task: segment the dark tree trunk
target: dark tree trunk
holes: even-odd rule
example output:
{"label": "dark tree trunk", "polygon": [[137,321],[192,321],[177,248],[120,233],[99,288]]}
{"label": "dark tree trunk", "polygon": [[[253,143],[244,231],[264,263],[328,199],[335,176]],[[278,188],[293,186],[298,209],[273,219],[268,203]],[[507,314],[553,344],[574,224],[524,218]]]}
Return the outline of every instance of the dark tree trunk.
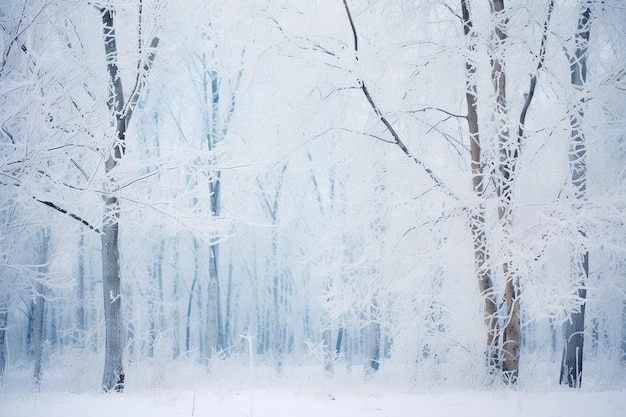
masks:
{"label": "dark tree trunk", "polygon": [[370,370],[375,371],[379,369],[380,365],[381,343],[382,343],[380,319],[380,310],[377,299],[373,297],[370,309],[370,322],[367,328],[367,338],[366,343],[367,363]]}
{"label": "dark tree trunk", "polygon": [[[0,305],[0,387],[3,383],[3,380],[6,367],[8,360],[7,337],[8,317],[8,303],[3,301]],[[3,297],[7,297],[4,294]]]}
{"label": "dark tree trunk", "polygon": [[[580,304],[579,309],[571,314],[565,325],[565,337],[560,376],[560,384],[567,384],[571,387],[580,387],[582,382],[584,331],[586,295],[585,287],[589,272],[589,253],[584,249],[581,254],[579,246],[575,246],[573,251],[577,252],[572,261],[572,269],[573,278],[579,287],[577,293]],[[569,162],[574,195],[579,202],[586,200],[586,146],[582,126],[584,115],[584,97],[579,102],[575,103],[575,108],[570,115],[571,133],[569,156]],[[587,71],[586,66],[587,49],[590,32],[590,19],[591,15],[590,2],[586,1],[583,5],[574,38],[576,47],[574,54],[570,59],[571,84],[578,90],[582,90],[586,82]],[[583,239],[585,235],[584,230],[579,229],[579,234]]]}
{"label": "dark tree trunk", "polygon": [[368,327],[368,338],[367,343],[368,357],[367,361],[368,363],[368,367],[373,371],[378,371],[380,364],[381,336],[381,332],[380,325],[378,322],[371,322]]}
{"label": "dark tree trunk", "polygon": [[[108,392],[114,389],[119,392],[123,391],[124,383],[123,356],[125,343],[124,338],[122,312],[120,263],[119,244],[118,240],[120,207],[119,200],[113,194],[107,194],[103,196],[104,202],[103,225],[101,237],[102,255],[103,290],[103,300],[105,319],[105,360],[102,384],[104,390]],[[111,192],[115,187],[115,182],[110,173],[116,168],[125,151],[126,119],[123,114],[124,102],[124,97],[121,80],[118,73],[116,36],[113,22],[114,12],[110,9],[102,9],[101,13],[102,17],[105,49],[109,79],[109,90],[108,107],[114,120],[115,136],[113,147],[105,162],[105,172],[107,176],[107,187]]]}
{"label": "dark tree trunk", "polygon": [[[118,224],[116,219],[115,221],[104,225],[101,239],[102,243],[103,296],[105,319],[105,361],[102,385],[105,391],[115,390],[119,392],[123,391],[124,385],[124,378],[123,359],[125,343],[121,296],[121,280],[119,260],[118,231]],[[107,211],[111,212],[118,206],[117,199],[111,198],[106,205]]]}
{"label": "dark tree trunk", "polygon": [[340,355],[342,346],[342,342],[344,331],[343,327],[340,327],[338,330],[337,338],[336,342],[335,351],[335,356],[337,357]]}
{"label": "dark tree trunk", "polygon": [[567,384],[571,387],[576,388],[581,386],[582,382],[583,360],[584,329],[585,315],[585,309],[586,289],[578,289],[578,298],[583,301],[579,310],[570,314],[569,320],[565,323],[564,334],[565,338],[560,375],[560,384]]}

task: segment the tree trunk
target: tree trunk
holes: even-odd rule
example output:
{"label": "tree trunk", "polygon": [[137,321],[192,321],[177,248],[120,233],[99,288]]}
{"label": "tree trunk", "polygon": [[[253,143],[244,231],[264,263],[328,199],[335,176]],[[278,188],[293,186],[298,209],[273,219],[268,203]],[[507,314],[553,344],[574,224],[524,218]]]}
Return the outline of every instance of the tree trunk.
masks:
{"label": "tree trunk", "polygon": [[[569,319],[565,324],[565,337],[560,376],[560,384],[567,384],[571,387],[580,387],[582,382],[584,330],[586,294],[585,287],[589,272],[589,253],[585,250],[581,251],[580,246],[575,246],[574,250],[576,253],[572,261],[572,270],[573,278],[579,287],[577,293],[580,304],[579,310],[571,313]],[[581,97],[570,116],[571,132],[569,155],[569,163],[575,199],[580,202],[586,200],[586,146],[582,126],[585,98]],[[571,83],[578,91],[582,90],[586,82],[587,71],[586,66],[587,49],[590,33],[590,2],[586,1],[583,5],[574,38],[576,47],[574,56],[570,57],[570,65]],[[578,232],[582,239],[586,233],[580,228]]]}
{"label": "tree trunk", "polygon": [[341,353],[343,336],[344,332],[344,328],[343,327],[339,327],[337,334],[337,338],[335,348],[335,357],[339,357]]}
{"label": "tree trunk", "polygon": [[334,356],[331,349],[331,340],[332,336],[330,328],[325,328],[322,334],[322,339],[323,347],[322,345],[324,364],[324,370],[330,375],[334,374],[333,363]]}
{"label": "tree trunk", "polygon": [[232,342],[231,333],[231,327],[233,323],[234,316],[232,311],[233,297],[233,263],[232,258],[229,260],[228,275],[228,281],[226,291],[226,301],[224,319],[224,338],[223,342],[225,346],[229,346]]}
{"label": "tree trunk", "polygon": [[[34,373],[33,375],[36,386],[40,386],[43,364],[43,356],[45,333],[44,321],[45,317],[45,304],[47,288],[40,282],[35,283],[36,294],[34,295],[32,312],[33,316],[33,328],[32,345],[34,357]],[[43,279],[48,271],[49,257],[49,229],[45,229],[38,232],[39,242],[38,248],[39,252],[39,257],[38,278]]]}
{"label": "tree trunk", "polygon": [[8,297],[6,294],[2,295],[3,300],[0,304],[0,386],[2,386],[6,367],[8,360],[7,338],[8,316]]}
{"label": "tree trunk", "polygon": [[[499,329],[497,315],[497,305],[491,275],[491,271],[488,266],[489,258],[484,206],[481,202],[474,210],[470,218],[470,227],[473,241],[475,269],[478,281],[479,288],[484,300],[484,318],[487,329],[486,352],[487,364],[490,372],[494,372],[500,365],[498,346],[498,339]],[[472,187],[475,194],[481,201],[484,197],[485,189],[483,167],[485,163],[482,158],[478,120],[477,99],[478,95],[475,77],[476,67],[472,59],[468,58],[466,62],[466,90],[467,118],[470,137],[470,147],[472,182]],[[464,34],[468,41],[469,57],[475,53],[476,47],[473,31],[473,23],[470,15],[470,11],[466,0],[461,0],[464,29]]]}
{"label": "tree trunk", "polygon": [[[208,296],[208,334],[212,335],[209,342],[210,349],[219,352],[225,348],[221,296],[221,289],[219,273],[219,243],[216,241],[212,241],[209,248],[209,275]],[[220,216],[220,202],[221,198],[220,193],[220,173],[218,172],[213,180],[209,182],[210,194],[210,208],[213,216]],[[218,93],[214,93],[214,98],[217,94]],[[217,86],[212,87],[217,89]]]}
{"label": "tree trunk", "polygon": [[[582,288],[578,290],[578,296],[581,301],[580,310],[570,313],[569,320],[565,323],[564,334],[564,347],[561,365],[560,376],[560,384],[567,384],[573,388],[577,388],[581,386],[582,382],[583,360],[584,327],[585,315],[585,309],[586,289]],[[583,262],[587,263],[588,259],[586,256]]]}
{"label": "tree trunk", "polygon": [[[119,229],[120,203],[115,194],[117,186],[114,171],[124,156],[126,147],[126,132],[134,108],[141,94],[147,76],[154,60],[154,52],[149,53],[145,62],[138,62],[138,73],[131,96],[125,101],[118,65],[118,52],[116,35],[114,27],[114,11],[108,7],[100,9],[102,19],[107,72],[109,80],[107,105],[111,114],[114,133],[113,146],[105,160],[105,171],[106,177],[104,188],[106,192],[103,196],[104,203],[103,226],[101,234],[102,252],[103,293],[106,332],[105,355],[105,362],[103,376],[103,388],[107,393],[114,389],[119,392],[123,391],[124,385],[123,355],[125,345],[122,314],[120,257],[119,246]],[[150,43],[150,47],[154,48],[158,46],[159,40],[156,36]],[[140,48],[142,39],[139,39]]]}
{"label": "tree trunk", "polygon": [[[124,383],[123,356],[125,343],[124,338],[122,313],[120,257],[118,240],[120,208],[119,200],[113,195],[105,193],[104,198],[103,226],[101,235],[103,286],[103,298],[105,318],[105,361],[102,384],[105,391],[110,391],[114,389],[119,392],[123,391]],[[110,9],[102,9],[102,17],[105,49],[109,79],[109,93],[108,106],[114,120],[115,136],[113,147],[105,163],[105,172],[107,176],[107,185],[110,192],[115,188],[115,182],[111,173],[117,166],[125,151],[126,119],[123,114],[124,100],[121,80],[118,73],[116,37],[113,22],[114,12]]]}
{"label": "tree trunk", "polygon": [[380,364],[380,351],[381,339],[380,324],[377,322],[372,322],[368,324],[367,337],[367,363],[369,371],[378,371]]}
{"label": "tree trunk", "polygon": [[80,236],[78,251],[79,251],[78,260],[77,292],[77,303],[78,303],[76,315],[77,323],[77,336],[75,339],[76,342],[82,342],[85,335],[86,329],[85,291],[85,251],[84,236],[82,233]]}
{"label": "tree trunk", "polygon": [[367,328],[367,337],[366,344],[367,364],[370,371],[378,371],[380,364],[381,342],[380,310],[379,308],[377,299],[374,297],[372,300],[372,304],[370,307],[370,322]]}
{"label": "tree trunk", "polygon": [[[502,57],[507,36],[504,30],[507,19],[502,16],[504,12],[504,0],[492,0],[492,10],[496,22],[494,30],[495,37],[494,52],[491,60],[492,70],[491,76],[496,98],[494,115],[498,132],[499,172],[496,190],[498,197],[498,214],[504,238],[509,240],[511,234],[512,212],[512,193],[519,152],[519,142],[511,137],[506,120],[508,111],[506,95],[506,73]],[[518,280],[515,270],[511,263],[513,257],[508,247],[505,252],[505,259],[502,265],[505,278],[505,291],[506,315],[503,336],[503,371],[506,382],[517,383],[519,362],[519,351],[521,344],[521,331]]]}
{"label": "tree trunk", "polygon": [[122,315],[121,284],[121,279],[119,257],[118,232],[119,226],[117,221],[119,204],[116,198],[110,197],[105,200],[105,220],[111,213],[115,220],[103,226],[101,239],[102,243],[103,298],[105,318],[105,361],[102,384],[104,390],[108,392],[114,389],[119,392],[124,390],[124,379],[123,358],[125,342],[124,333],[124,325]]}
{"label": "tree trunk", "polygon": [[223,338],[220,295],[220,282],[218,272],[218,253],[219,245],[215,243],[210,245],[209,252],[209,282],[207,288],[208,295],[207,300],[207,346],[209,349],[207,353],[210,355],[223,349]]}
{"label": "tree trunk", "polygon": [[[190,352],[190,342],[191,334],[190,336],[191,316],[194,290],[198,280],[199,270],[198,263],[196,258],[194,270],[194,275],[188,297],[186,317],[185,320],[185,352],[188,353]],[[196,248],[196,244],[194,240],[194,248]],[[194,252],[197,253],[197,250]]]}
{"label": "tree trunk", "polygon": [[33,304],[33,335],[32,339],[34,359],[34,372],[33,374],[35,385],[39,386],[41,381],[40,379],[42,373],[44,338],[44,326],[45,298],[43,294],[44,288],[40,283],[36,285],[38,293],[35,297]]}

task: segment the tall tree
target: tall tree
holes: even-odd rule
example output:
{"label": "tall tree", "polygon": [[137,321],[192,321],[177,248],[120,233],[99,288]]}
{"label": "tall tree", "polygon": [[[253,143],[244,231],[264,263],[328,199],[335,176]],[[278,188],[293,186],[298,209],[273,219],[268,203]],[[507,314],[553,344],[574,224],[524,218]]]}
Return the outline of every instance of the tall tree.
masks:
{"label": "tall tree", "polygon": [[[505,56],[507,35],[506,31],[507,19],[504,0],[492,0],[490,4],[494,23],[490,56],[491,72],[490,76],[494,92],[494,103],[490,118],[495,121],[497,160],[493,163],[485,159],[481,146],[478,123],[476,66],[470,57],[466,62],[466,86],[467,120],[469,129],[472,178],[472,187],[480,202],[470,219],[474,248],[475,265],[480,289],[485,301],[485,319],[487,326],[487,352],[488,364],[491,369],[501,368],[506,382],[517,383],[521,342],[521,329],[519,277],[514,262],[511,248],[513,211],[513,192],[524,135],[527,111],[534,97],[538,71],[543,67],[549,23],[554,5],[553,0],[548,3],[547,15],[543,28],[536,69],[530,76],[530,84],[525,96],[518,123],[517,135],[508,125],[509,106],[507,100]],[[495,193],[498,199],[497,209],[500,226],[504,240],[504,256],[502,267],[505,283],[504,297],[506,313],[500,330],[497,302],[490,271],[486,265],[490,265],[483,201],[485,195],[484,168],[487,164],[496,167],[497,172],[492,173],[495,183]],[[469,56],[474,55],[477,49],[470,10],[466,0],[461,0],[464,34],[468,40]],[[501,354],[498,346],[501,341],[502,345]]]}
{"label": "tall tree", "polygon": [[262,204],[270,220],[272,228],[271,235],[271,250],[266,263],[266,270],[270,280],[269,294],[264,315],[267,321],[263,325],[267,327],[267,338],[265,348],[269,347],[275,358],[276,367],[279,372],[282,368],[283,356],[286,350],[286,337],[287,331],[286,319],[284,315],[285,293],[285,275],[280,265],[279,230],[281,194],[284,181],[284,175],[287,169],[288,163],[278,163],[277,168],[278,173],[274,189],[268,189],[257,176],[256,181],[262,196]]}
{"label": "tall tree", "polygon": [[[207,148],[211,156],[213,164],[217,165],[219,148],[227,135],[235,108],[237,91],[241,77],[242,71],[240,70],[232,86],[230,82],[226,82],[225,78],[220,76],[217,71],[208,68],[204,53],[201,58],[200,68],[202,72],[202,96],[203,118]],[[211,336],[208,344],[218,352],[226,348],[226,337],[224,329],[224,318],[222,309],[221,282],[219,274],[219,238],[211,238],[209,250],[208,323],[207,330]],[[208,174],[209,209],[212,216],[219,217],[221,213],[222,178],[221,171],[218,169]],[[227,100],[223,100],[220,94],[220,87],[224,84],[228,84],[232,89]],[[226,107],[226,112],[222,111],[221,107]]]}
{"label": "tall tree", "polygon": [[496,123],[497,137],[497,146],[499,158],[497,165],[499,172],[494,175],[496,179],[496,193],[498,197],[498,216],[504,237],[507,241],[502,267],[505,280],[505,290],[504,297],[506,305],[506,313],[503,334],[502,348],[503,354],[502,366],[505,379],[512,382],[516,382],[518,377],[519,357],[519,351],[521,344],[521,329],[519,295],[519,278],[516,273],[509,242],[511,238],[513,199],[513,189],[521,147],[521,137],[517,137],[512,134],[507,123],[507,116],[509,112],[509,107],[507,103],[506,71],[504,54],[506,50],[507,30],[507,18],[505,9],[504,0],[492,0],[491,7],[495,22],[491,61],[491,77],[495,95],[495,106],[492,114]]}
{"label": "tall tree", "polygon": [[[569,58],[571,84],[578,91],[578,99],[570,113],[571,136],[569,144],[569,164],[575,204],[579,209],[587,197],[586,143],[583,129],[584,109],[586,98],[584,92],[587,76],[587,55],[590,33],[591,2],[587,0],[582,5],[574,38],[575,51]],[[565,324],[564,334],[565,338],[560,375],[560,384],[567,384],[571,387],[580,387],[582,382],[585,311],[586,297],[586,284],[589,274],[589,252],[581,244],[573,245],[574,254],[571,261],[572,277],[578,286],[577,295],[580,303],[578,310],[571,312],[568,320]],[[587,233],[580,227],[578,233],[583,239]]]}
{"label": "tall tree", "polygon": [[485,192],[486,184],[484,168],[487,164],[481,147],[481,143],[478,120],[478,92],[476,76],[476,64],[472,58],[476,51],[476,35],[473,29],[473,24],[467,0],[461,0],[463,27],[469,51],[468,58],[466,62],[466,89],[467,121],[469,129],[469,134],[472,182],[472,188],[479,200],[470,217],[470,227],[472,234],[474,253],[474,262],[480,291],[484,300],[484,315],[487,328],[486,353],[488,367],[493,371],[499,364],[497,347],[498,343],[499,326],[497,315],[498,308],[489,263],[489,256],[487,238],[487,226],[485,220],[485,209],[483,199]]}
{"label": "tall tree", "polygon": [[[108,98],[107,105],[110,112],[114,134],[110,150],[105,160],[106,192],[103,196],[104,202],[103,224],[101,236],[102,250],[103,296],[106,332],[105,361],[102,384],[104,390],[108,392],[114,389],[120,393],[124,389],[124,376],[123,359],[125,343],[124,338],[124,325],[121,304],[121,282],[119,238],[120,201],[116,195],[116,186],[115,169],[120,163],[125,153],[127,128],[130,122],[133,111],[139,99],[155,57],[155,49],[160,41],[158,37],[152,37],[147,55],[137,63],[137,74],[131,94],[126,98],[123,91],[122,80],[119,73],[117,39],[114,25],[115,11],[110,5],[100,9],[103,29],[108,79]],[[141,32],[142,4],[140,0],[139,5],[139,52],[142,57],[143,43]]]}

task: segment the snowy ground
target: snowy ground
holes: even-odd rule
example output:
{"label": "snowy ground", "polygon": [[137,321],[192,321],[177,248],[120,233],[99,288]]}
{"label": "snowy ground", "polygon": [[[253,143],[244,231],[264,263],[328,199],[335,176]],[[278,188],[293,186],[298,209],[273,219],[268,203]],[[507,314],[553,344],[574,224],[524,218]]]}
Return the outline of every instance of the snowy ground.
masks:
{"label": "snowy ground", "polygon": [[515,416],[550,417],[621,417],[626,416],[626,392],[615,391],[605,392],[581,392],[523,393],[511,391],[493,391],[422,394],[404,394],[388,392],[366,395],[303,393],[282,389],[265,389],[214,393],[210,392],[153,391],[142,393],[105,395],[99,394],[45,393],[16,395],[0,394],[0,416],[5,417],[117,417],[134,416],[159,417],[164,416],[271,417],[344,417],[348,416],[369,417],[395,417],[480,416],[493,415],[511,417]]}
{"label": "snowy ground", "polygon": [[[546,417],[626,417],[626,389],[620,378],[614,375],[604,381],[599,379],[600,372],[590,364],[587,382],[579,391],[560,386],[553,378],[527,377],[517,390],[502,386],[491,388],[459,388],[472,385],[470,376],[460,384],[446,386],[423,374],[421,379],[402,379],[400,371],[389,366],[374,375],[367,375],[354,366],[348,371],[337,368],[334,377],[327,376],[321,367],[286,367],[279,375],[270,367],[246,367],[223,361],[213,363],[209,372],[206,368],[180,362],[153,367],[140,365],[128,367],[126,393],[102,394],[98,385],[101,368],[76,356],[73,363],[60,362],[44,373],[39,393],[32,385],[31,367],[11,368],[0,387],[0,417],[286,417],[459,417],[472,416],[513,417],[517,416]],[[456,379],[464,378],[461,372]]]}

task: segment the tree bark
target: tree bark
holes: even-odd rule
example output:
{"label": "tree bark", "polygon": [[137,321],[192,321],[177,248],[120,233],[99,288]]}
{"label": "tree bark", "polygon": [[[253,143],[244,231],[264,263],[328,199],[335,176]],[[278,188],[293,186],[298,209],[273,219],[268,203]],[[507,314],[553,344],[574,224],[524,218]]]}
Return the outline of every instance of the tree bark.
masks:
{"label": "tree bark", "polygon": [[[576,253],[572,260],[572,272],[573,278],[578,285],[577,293],[580,304],[578,310],[571,313],[564,330],[565,336],[560,377],[560,384],[567,383],[570,387],[579,388],[582,383],[584,332],[586,293],[585,287],[589,272],[589,253],[585,250],[581,251],[579,247],[575,245],[574,249]],[[585,97],[581,96],[570,116],[571,134],[569,153],[569,163],[572,183],[574,190],[574,197],[579,202],[586,201],[586,148],[585,139],[582,129],[582,123],[584,116],[584,107]],[[576,47],[574,55],[570,57],[570,67],[571,83],[577,91],[581,91],[586,83],[587,71],[586,64],[587,50],[590,33],[590,19],[591,15],[590,2],[586,1],[583,5],[579,18],[576,33],[574,37]],[[578,232],[583,239],[586,233],[580,228]]]}
{"label": "tree bark", "polygon": [[[499,159],[496,191],[498,198],[498,215],[505,240],[510,239],[512,223],[512,193],[520,146],[519,140],[512,138],[506,121],[508,110],[506,91],[506,73],[503,56],[505,43],[507,36],[505,31],[506,19],[503,15],[504,11],[504,0],[492,0],[491,5],[496,24],[494,30],[494,42],[491,61],[492,69],[491,77],[496,97],[494,114],[497,130]],[[505,291],[506,315],[503,334],[503,374],[507,382],[516,383],[518,378],[519,358],[519,351],[521,344],[521,332],[518,278],[512,263],[512,252],[507,248],[502,266],[505,279]]]}
{"label": "tree bark", "polygon": [[76,314],[77,326],[77,334],[76,341],[82,341],[86,330],[86,320],[85,297],[85,253],[84,234],[81,234],[80,237],[78,251],[79,251],[78,258],[77,294],[77,299],[78,305]]}
{"label": "tree bark", "polygon": [[37,284],[36,287],[39,294],[36,295],[33,304],[33,335],[32,339],[34,359],[34,369],[33,376],[36,387],[40,385],[41,380],[43,357],[44,331],[44,326],[45,298],[43,294],[44,288],[41,284]]}
{"label": "tree bark", "polygon": [[378,371],[380,366],[381,340],[381,330],[379,312],[377,300],[374,298],[370,307],[370,322],[367,327],[366,351],[367,355],[367,365],[369,371]]}
{"label": "tree bark", "polygon": [[195,257],[194,266],[194,275],[188,297],[187,308],[185,322],[185,353],[190,353],[191,325],[191,316],[193,301],[193,297],[195,289],[196,284],[198,280],[199,274],[199,268],[197,254],[198,256],[198,248],[199,246],[197,241],[194,237],[194,253]]}
{"label": "tree bark", "polygon": [[[491,273],[487,268],[489,256],[487,243],[484,206],[480,203],[478,208],[474,209],[470,218],[470,223],[474,245],[474,255],[480,290],[485,298],[485,318],[488,329],[488,363],[492,371],[500,367],[507,382],[515,383],[518,377],[519,359],[519,351],[521,344],[521,329],[518,278],[512,263],[512,253],[509,247],[505,248],[502,268],[505,278],[505,293],[506,315],[503,331],[499,327],[497,312],[498,308],[491,278]],[[495,95],[495,105],[492,116],[496,124],[497,132],[496,138],[498,150],[497,172],[493,172],[495,180],[495,190],[498,200],[498,218],[507,246],[511,243],[513,187],[524,131],[526,115],[533,98],[537,82],[537,73],[531,74],[530,85],[520,115],[517,136],[512,137],[507,122],[506,75],[503,56],[505,43],[507,36],[505,30],[507,20],[504,14],[504,0],[491,0],[491,8],[495,22],[491,59],[491,78]],[[466,63],[466,86],[467,118],[470,136],[470,147],[473,191],[481,202],[484,198],[485,187],[483,167],[489,163],[483,160],[478,123],[477,100],[477,90],[475,78],[476,66],[469,57]],[[469,41],[468,48],[471,56],[475,54],[476,44],[473,38],[473,25],[467,1],[461,0],[464,34]],[[544,61],[548,30],[548,26],[552,13],[554,2],[551,0],[548,5],[548,13],[543,28],[543,32],[536,71],[541,69]],[[497,347],[502,338],[502,353]]]}
{"label": "tree bark", "polygon": [[[106,333],[105,360],[102,385],[104,390],[108,392],[114,389],[119,392],[123,391],[124,382],[123,358],[125,343],[122,313],[121,275],[120,265],[119,234],[120,202],[116,195],[115,169],[125,153],[126,145],[126,131],[135,106],[142,92],[146,78],[154,60],[154,51],[149,52],[143,66],[140,61],[137,66],[137,77],[131,95],[126,102],[118,67],[118,52],[114,21],[115,11],[108,7],[100,9],[103,28],[104,42],[109,88],[107,105],[111,114],[114,136],[112,149],[105,159],[105,172],[106,176],[104,200],[103,225],[101,234],[102,254],[103,294]],[[159,40],[156,36],[149,45],[153,49],[158,46]]]}
{"label": "tree bark", "polygon": [[105,319],[105,363],[102,384],[105,391],[115,390],[121,392],[124,388],[124,378],[123,359],[125,343],[124,332],[124,326],[122,314],[121,281],[118,238],[119,228],[117,211],[119,204],[116,198],[111,197],[105,200],[105,219],[107,214],[112,214],[116,221],[103,225],[103,231],[101,239],[102,243],[103,296]]}
{"label": "tree bark", "polygon": [[120,202],[112,193],[115,183],[111,173],[117,166],[125,151],[126,119],[123,115],[124,99],[121,79],[118,74],[116,37],[114,26],[114,12],[110,9],[101,9],[104,35],[104,43],[107,62],[107,70],[109,77],[109,93],[108,106],[114,120],[115,138],[112,150],[105,162],[105,171],[109,193],[104,195],[104,203],[103,224],[101,236],[102,253],[103,299],[105,319],[105,361],[102,384],[105,391],[110,391],[114,389],[119,392],[123,391],[124,384],[123,356],[125,343],[124,338],[122,312],[119,242],[118,243],[119,230]]}
{"label": "tree bark", "polygon": [[[47,288],[40,281],[35,284],[36,295],[34,295],[32,312],[33,316],[33,328],[32,345],[34,357],[34,372],[33,374],[35,385],[40,386],[43,364],[43,354],[45,334],[44,319],[45,319],[46,299]],[[49,261],[49,228],[38,231],[39,245],[38,244],[39,255],[38,278],[43,279],[47,273]]]}
{"label": "tree bark", "polygon": [[7,337],[8,317],[8,295],[2,294],[3,300],[0,304],[0,386],[3,386],[4,375],[6,367],[8,360]]}
{"label": "tree bark", "polygon": [[[473,211],[470,217],[470,227],[472,235],[474,254],[474,262],[479,288],[484,300],[484,318],[487,329],[486,354],[488,369],[493,373],[500,365],[498,346],[498,340],[499,328],[497,316],[497,306],[489,264],[489,257],[485,218],[485,210],[482,201],[485,191],[483,167],[485,163],[482,159],[481,145],[478,120],[477,99],[478,95],[475,77],[476,67],[472,59],[468,58],[466,62],[466,89],[467,119],[470,136],[470,146],[472,185],[473,191],[480,201],[478,206]],[[464,34],[468,41],[469,57],[474,54],[476,47],[473,32],[473,24],[468,5],[466,0],[461,0]]]}

